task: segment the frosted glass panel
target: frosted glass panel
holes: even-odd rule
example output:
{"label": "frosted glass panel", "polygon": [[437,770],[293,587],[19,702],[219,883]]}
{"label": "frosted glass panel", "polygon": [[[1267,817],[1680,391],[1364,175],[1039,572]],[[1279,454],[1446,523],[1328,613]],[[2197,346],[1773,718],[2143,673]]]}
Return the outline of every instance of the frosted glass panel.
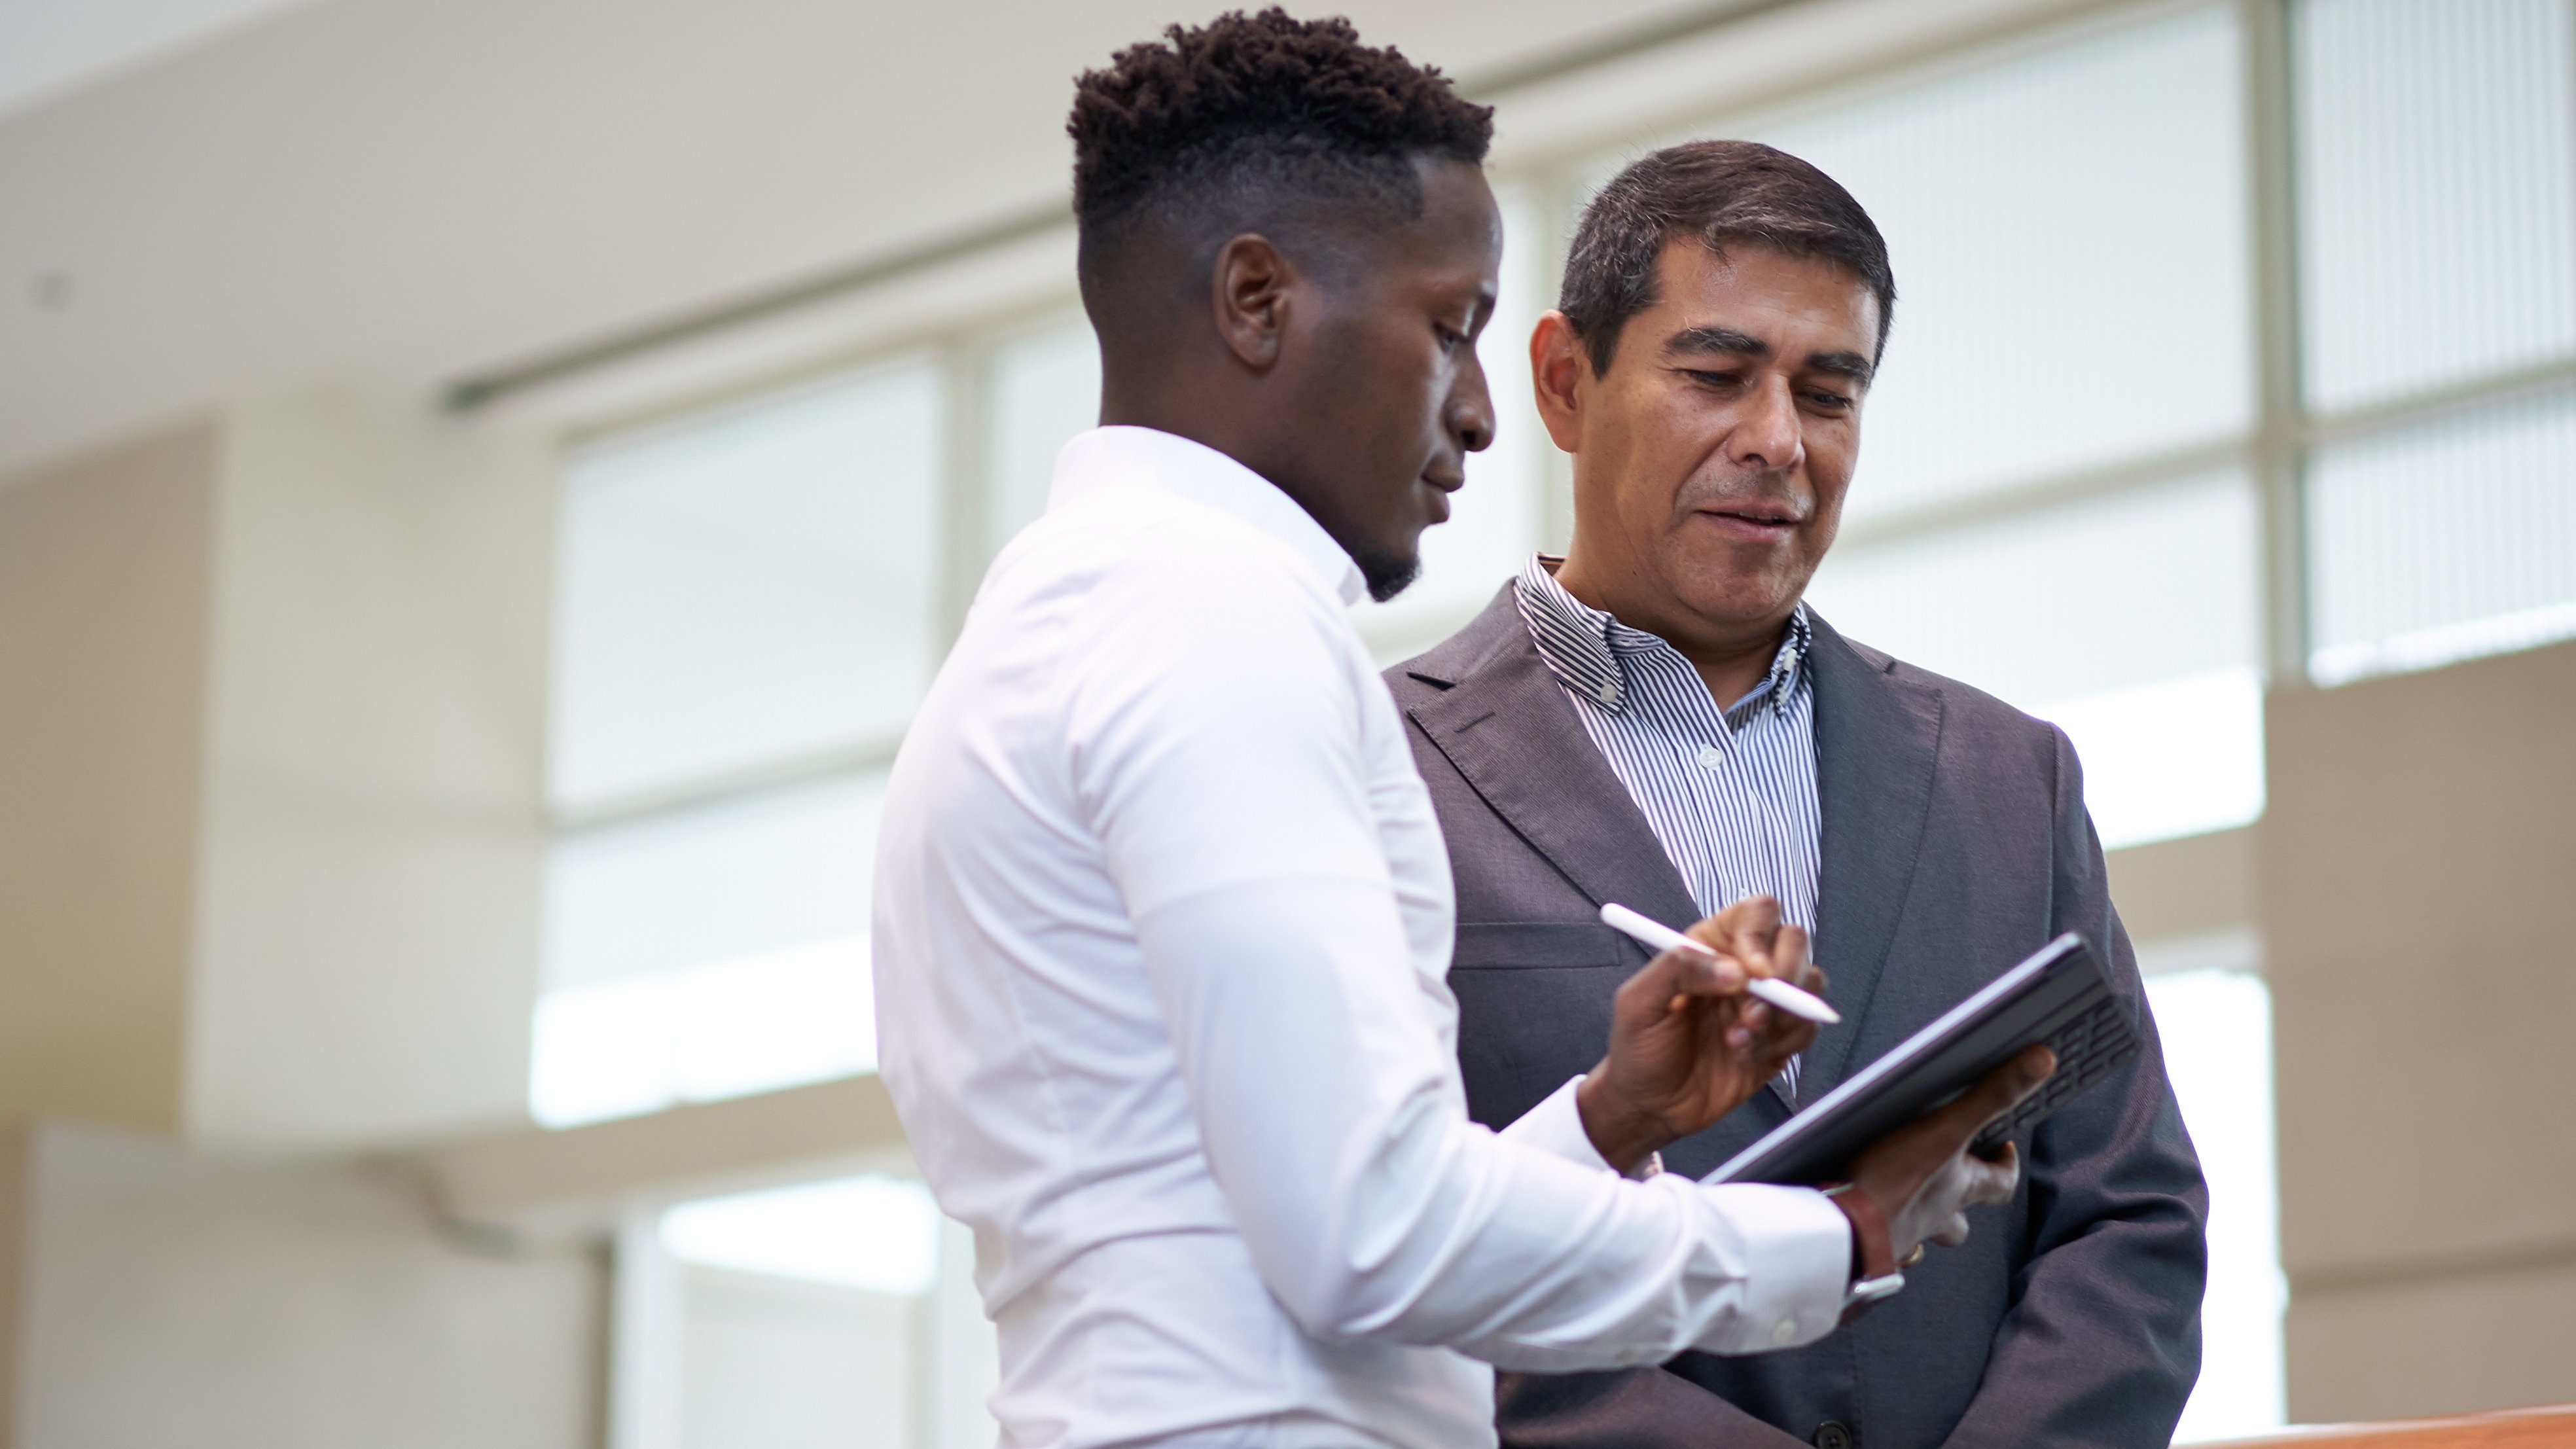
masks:
{"label": "frosted glass panel", "polygon": [[2576,32],[2568,0],[2306,0],[2295,11],[2305,378],[2311,404],[2328,412],[2564,355],[2576,347],[2576,91]]}
{"label": "frosted glass panel", "polygon": [[988,397],[987,552],[994,551],[1043,512],[1058,452],[1068,439],[1095,426],[1099,415],[1100,379],[1097,342],[1087,321],[1077,319],[1060,328],[1014,341],[998,349],[991,362]]}
{"label": "frosted glass panel", "polygon": [[931,1287],[937,1268],[940,1216],[929,1192],[920,1181],[872,1174],[694,1200],[666,1209],[659,1225],[663,1250],[679,1262],[839,1285],[892,1294],[919,1294]]}
{"label": "frosted glass panel", "polygon": [[2224,474],[1831,553],[1808,595],[1815,608],[1848,636],[1929,670],[1960,679],[2066,728],[2086,770],[2088,802],[2108,848],[2241,824],[2259,814],[2262,804],[2256,503],[2248,485]]}
{"label": "frosted glass panel", "polygon": [[1814,606],[1848,635],[1928,669],[1964,680],[2024,708],[2131,684],[2258,664],[2256,507],[2251,489],[2235,475],[2219,475],[1873,545],[1838,548],[1829,555],[1809,594]]}
{"label": "frosted glass panel", "polygon": [[1866,408],[1865,448],[1848,510],[1854,520],[1905,511],[2066,471],[2236,434],[2248,427],[2251,387],[2237,40],[2231,12],[2222,6],[2094,37],[1754,133],[1832,174],[1869,210],[1888,240],[1899,292],[1893,337]]}
{"label": "frosted glass panel", "polygon": [[2326,684],[2386,671],[2421,668],[2576,634],[2576,394],[2562,393],[2439,420],[2322,449],[2311,464],[2308,499],[2312,579],[2313,675]]}
{"label": "frosted glass panel", "polygon": [[892,736],[910,716],[934,666],[940,397],[935,371],[920,367],[850,379],[588,452],[574,462],[565,488],[551,788],[558,805],[584,805]]}
{"label": "frosted glass panel", "polygon": [[875,1069],[875,1034],[867,936],[854,934],[776,951],[712,961],[705,965],[552,990],[541,997],[534,1019],[530,1103],[532,1116],[544,1126],[561,1127],[857,1074]]}
{"label": "frosted glass panel", "polygon": [[557,842],[550,866],[545,953],[548,986],[573,986],[764,953],[821,939],[866,933],[884,776],[869,774],[762,792],[687,811],[573,833]]}
{"label": "frosted glass panel", "polygon": [[555,847],[550,870],[545,951],[546,986],[535,1017],[530,1101],[537,1121],[563,1126],[873,1070],[875,1038],[867,930],[883,776],[868,775],[801,785],[563,837]]}
{"label": "frosted glass panel", "polygon": [[1541,270],[1541,214],[1528,197],[1507,193],[1498,197],[1506,235],[1496,312],[1480,337],[1477,350],[1496,410],[1496,437],[1489,448],[1466,459],[1465,485],[1450,498],[1450,521],[1427,530],[1422,541],[1423,572],[1414,585],[1393,601],[1356,605],[1357,622],[1374,640],[1399,642],[1402,654],[1430,644],[1480,609],[1538,545],[1544,449],[1553,449],[1535,413],[1528,363],[1528,343],[1546,295]]}
{"label": "frosted glass panel", "polygon": [[[2177,1444],[2234,1438],[2278,1430],[2286,1420],[2282,1319],[2288,1290],[2279,1259],[2269,992],[2262,978],[2245,969],[2198,969],[2150,976],[2146,983],[2177,1102],[2199,1155],[2211,1198],[2208,1223],[2209,1277],[2202,1314],[2202,1371],[2174,1436]],[[2157,943],[2142,943],[2141,966],[2148,966]]]}

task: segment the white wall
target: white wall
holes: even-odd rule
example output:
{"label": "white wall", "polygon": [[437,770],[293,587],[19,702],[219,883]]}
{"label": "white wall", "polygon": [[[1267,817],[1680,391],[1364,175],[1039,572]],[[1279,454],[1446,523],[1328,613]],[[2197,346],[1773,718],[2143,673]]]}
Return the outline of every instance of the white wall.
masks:
{"label": "white wall", "polygon": [[601,1276],[591,1256],[573,1253],[516,1260],[475,1254],[443,1239],[411,1190],[356,1171],[228,1161],[154,1143],[79,1129],[45,1127],[33,1143],[15,1449],[583,1449],[591,1443]]}
{"label": "white wall", "polygon": [[398,403],[351,384],[266,399],[226,411],[215,533],[204,806],[190,998],[187,1132],[192,1141],[301,1150],[374,1146],[523,1120],[542,875],[541,778],[554,488],[543,449],[419,418]]}

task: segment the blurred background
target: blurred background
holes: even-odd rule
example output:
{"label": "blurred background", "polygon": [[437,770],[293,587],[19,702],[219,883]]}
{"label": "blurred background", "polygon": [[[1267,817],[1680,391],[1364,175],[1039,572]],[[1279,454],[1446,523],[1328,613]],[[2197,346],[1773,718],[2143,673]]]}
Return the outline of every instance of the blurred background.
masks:
{"label": "blurred background", "polygon": [[[18,1448],[797,1449],[989,1445],[993,1346],[968,1278],[972,1245],[929,1204],[875,1077],[865,938],[873,822],[886,766],[992,551],[1040,509],[1055,449],[1093,416],[1097,362],[1073,292],[1064,117],[1072,74],[1192,10],[1141,1],[0,0],[0,1431]],[[1522,348],[1579,205],[1622,162],[1671,139],[1752,135],[1813,159],[1857,194],[1889,237],[1902,296],[1844,532],[1812,598],[1845,632],[2061,723],[2071,735],[2212,1193],[2208,1355],[2181,1437],[2576,1399],[2576,946],[2576,544],[2576,0],[1360,0],[1347,13],[1493,105],[1510,255],[1486,354],[1504,419],[1414,591],[1359,618],[1390,663],[1442,637],[1568,525],[1567,472],[1529,414]]]}

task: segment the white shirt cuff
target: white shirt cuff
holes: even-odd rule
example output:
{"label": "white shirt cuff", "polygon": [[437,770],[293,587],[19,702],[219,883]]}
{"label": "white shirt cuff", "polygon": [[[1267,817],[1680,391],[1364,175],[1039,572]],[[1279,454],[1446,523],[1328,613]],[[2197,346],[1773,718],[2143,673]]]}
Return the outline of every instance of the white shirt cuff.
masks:
{"label": "white shirt cuff", "polygon": [[1823,1338],[1839,1324],[1851,1270],[1851,1229],[1849,1219],[1833,1202],[1815,1189],[1761,1184],[1728,1184],[1698,1188],[1721,1201],[1726,1217],[1743,1233],[1749,1261],[1759,1267],[1748,1276],[1744,1311],[1730,1319],[1722,1341],[1705,1341],[1698,1346],[1716,1353],[1760,1352],[1801,1346]]}
{"label": "white shirt cuff", "polygon": [[[1616,1169],[1599,1154],[1582,1124],[1576,1092],[1588,1074],[1578,1074],[1497,1134],[1501,1137],[1590,1169],[1615,1173]],[[1662,1172],[1660,1154],[1656,1152],[1625,1176],[1639,1182]]]}

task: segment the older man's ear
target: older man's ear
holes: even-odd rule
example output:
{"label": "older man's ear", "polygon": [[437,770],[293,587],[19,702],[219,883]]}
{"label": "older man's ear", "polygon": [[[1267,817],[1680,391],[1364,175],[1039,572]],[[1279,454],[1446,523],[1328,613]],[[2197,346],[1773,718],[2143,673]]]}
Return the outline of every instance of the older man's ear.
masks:
{"label": "older man's ear", "polygon": [[1538,319],[1529,341],[1535,407],[1555,446],[1569,454],[1581,451],[1581,386],[1590,377],[1591,363],[1563,312],[1551,310]]}

